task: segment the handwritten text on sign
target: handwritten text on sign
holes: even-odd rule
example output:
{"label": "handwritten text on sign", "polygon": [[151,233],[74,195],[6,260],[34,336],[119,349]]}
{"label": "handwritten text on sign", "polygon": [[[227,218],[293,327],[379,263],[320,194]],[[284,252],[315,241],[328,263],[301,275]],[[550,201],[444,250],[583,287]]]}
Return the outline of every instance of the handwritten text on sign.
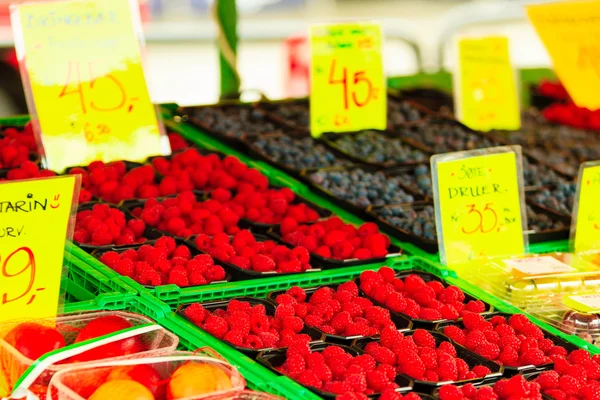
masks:
{"label": "handwritten text on sign", "polygon": [[386,129],[386,91],[381,52],[381,27],[377,24],[353,23],[348,24],[313,26],[310,31],[311,43],[311,91],[310,110],[312,135],[317,137],[326,132],[342,132],[366,129]]}
{"label": "handwritten text on sign", "polygon": [[151,102],[143,71],[139,37],[134,25],[129,0],[107,0],[99,1],[75,0],[22,5],[13,7],[12,21],[15,32],[17,51],[30,86],[30,109],[36,112],[39,119],[41,137],[49,168],[59,171],[73,165],[86,165],[95,160],[111,161],[124,158],[141,161],[149,156],[170,152],[162,139],[155,108]]}
{"label": "handwritten text on sign", "polygon": [[600,1],[579,1],[577,2],[563,2],[528,6],[527,11],[529,18],[552,59],[554,70],[576,104],[593,110],[600,108],[600,98],[598,94],[600,90],[600,45],[597,40],[600,33]]}
{"label": "handwritten text on sign", "polygon": [[74,195],[79,177],[69,176],[4,183],[0,183],[0,213],[1,217],[0,236],[0,323],[18,319],[31,319],[55,316],[57,312],[65,246]]}
{"label": "handwritten text on sign", "polygon": [[582,164],[580,172],[576,210],[572,223],[571,231],[571,235],[575,252],[582,252],[595,250],[600,252],[600,211],[598,207],[598,199],[600,199],[600,162],[596,161]]}
{"label": "handwritten text on sign", "polygon": [[[520,157],[515,151],[505,148],[500,152],[482,155],[480,151],[475,151],[478,155],[467,156],[463,158],[457,158],[456,154],[437,155],[432,158],[433,169],[436,173],[437,186],[434,192],[436,203],[436,215],[438,235],[441,239],[441,250],[442,260],[448,265],[486,256],[511,255],[523,254],[525,250],[523,227],[521,192],[517,176],[520,172],[516,166]],[[466,152],[462,154],[475,154],[472,152]]]}
{"label": "handwritten text on sign", "polygon": [[508,41],[507,37],[489,37],[478,39],[461,39],[458,43],[458,71],[456,75],[457,83],[456,87],[457,109],[459,120],[471,128],[481,130],[501,129],[516,130],[520,128],[520,111],[517,91],[513,69],[510,63]]}

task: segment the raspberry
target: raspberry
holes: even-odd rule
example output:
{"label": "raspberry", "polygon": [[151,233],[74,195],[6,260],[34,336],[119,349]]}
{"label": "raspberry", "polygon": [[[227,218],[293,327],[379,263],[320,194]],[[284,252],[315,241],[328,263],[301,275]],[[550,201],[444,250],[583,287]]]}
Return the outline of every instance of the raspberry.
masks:
{"label": "raspberry", "polygon": [[353,296],[358,296],[358,288],[355,282],[351,281],[340,284],[337,289],[338,292],[345,292],[343,291],[350,292]]}
{"label": "raspberry", "polygon": [[470,300],[465,307],[465,310],[470,312],[477,313],[481,313],[485,312],[485,305],[482,301],[478,300]]}
{"label": "raspberry", "polygon": [[348,374],[346,378],[345,377],[345,381],[355,392],[362,393],[367,389],[367,380],[365,376],[365,375],[359,373],[356,373],[352,374]]}
{"label": "raspberry", "polygon": [[441,320],[442,318],[442,314],[438,311],[433,309],[427,308],[422,308],[420,312],[419,313],[419,318],[422,319],[430,321],[434,321]]}
{"label": "raspberry", "polygon": [[374,370],[376,366],[376,363],[373,357],[367,354],[363,354],[355,357],[352,359],[351,364],[357,365],[361,367],[363,371],[367,372],[370,371]]}
{"label": "raspberry", "polygon": [[295,298],[298,303],[302,303],[306,301],[306,295],[305,290],[301,288],[296,286],[287,290],[287,294]]}
{"label": "raspberry", "polygon": [[377,370],[373,370],[368,372],[367,372],[366,376],[367,386],[376,392],[382,392],[386,386],[389,385],[390,381],[388,377],[384,372]]}
{"label": "raspberry", "polygon": [[449,354],[455,357],[457,356],[457,352],[456,349],[452,343],[444,341],[445,342],[440,343],[438,350]]}
{"label": "raspberry", "polygon": [[230,343],[235,346],[244,346],[245,342],[243,333],[239,331],[235,330],[230,330],[223,338],[223,340]]}
{"label": "raspberry", "polygon": [[487,341],[484,332],[475,330],[468,333],[466,337],[465,346],[469,349],[473,351],[474,351],[481,345],[488,342]]}
{"label": "raspberry", "polygon": [[499,357],[500,353],[500,347],[495,344],[487,342],[483,342],[475,348],[475,352],[485,358],[489,360],[495,360]]}
{"label": "raspberry", "polygon": [[382,267],[376,272],[381,275],[386,282],[391,282],[394,280],[395,276],[395,271],[392,269],[388,267]]}
{"label": "raspberry", "polygon": [[437,353],[434,349],[427,347],[421,347],[418,351],[418,355],[424,364],[427,369],[434,369],[438,367]]}
{"label": "raspberry", "polygon": [[396,361],[396,357],[394,353],[389,349],[381,346],[373,350],[371,353],[370,353],[377,362],[383,364],[394,365]]}
{"label": "raspberry", "polygon": [[228,330],[228,325],[224,318],[212,315],[207,317],[204,323],[203,328],[205,330],[209,333],[218,338],[222,340]]}
{"label": "raspberry", "polygon": [[306,370],[306,366],[304,358],[298,354],[288,354],[284,365],[287,375],[295,379]]}
{"label": "raspberry", "polygon": [[400,344],[404,337],[402,333],[390,327],[386,327],[381,331],[380,340],[381,345],[386,347],[389,349],[393,349],[396,345]]}
{"label": "raspberry", "polygon": [[351,391],[351,388],[348,383],[347,383],[343,381],[337,381],[333,382],[329,382],[324,384],[322,390],[329,393],[332,393],[341,395]]}
{"label": "raspberry", "polygon": [[295,333],[299,333],[304,327],[304,323],[300,318],[291,316],[288,316],[283,318],[283,329],[285,330],[289,330]]}
{"label": "raspberry", "polygon": [[461,389],[455,386],[451,385],[445,385],[441,387],[440,388],[438,394],[440,399],[443,400],[463,400],[465,397],[462,392]]}
{"label": "raspberry", "polygon": [[436,348],[436,343],[435,339],[431,334],[431,333],[423,329],[416,329],[413,334],[412,337],[417,346],[424,347]]}
{"label": "raspberry", "polygon": [[309,370],[306,370],[299,374],[296,379],[299,383],[305,386],[317,388],[315,389],[321,389],[323,385],[322,382],[313,371]]}
{"label": "raspberry", "polygon": [[324,287],[317,289],[312,295],[309,301],[309,303],[314,305],[327,302],[333,298],[333,289],[329,287]]}
{"label": "raspberry", "polygon": [[470,331],[476,330],[481,326],[487,322],[482,316],[471,312],[465,312],[463,315],[463,323],[466,329]]}
{"label": "raspberry", "polygon": [[530,322],[526,316],[522,314],[514,314],[516,315],[512,315],[509,319],[509,323],[511,327],[513,327],[516,332],[520,333],[520,332],[524,325],[526,325],[530,323]]}
{"label": "raspberry", "polygon": [[449,380],[454,381],[458,380],[459,377],[457,363],[454,358],[449,359],[449,360],[439,363],[439,366],[437,370],[440,380],[444,381]]}
{"label": "raspberry", "polygon": [[332,372],[331,371],[329,367],[324,363],[320,363],[313,366],[313,370],[319,379],[324,383],[331,382],[333,378]]}
{"label": "raspberry", "polygon": [[491,370],[488,368],[484,366],[478,365],[473,368],[472,371],[474,373],[479,377],[484,377],[490,374],[491,374]]}
{"label": "raspberry", "polygon": [[465,345],[466,341],[466,336],[464,332],[459,328],[458,327],[453,325],[448,325],[450,326],[445,327],[443,333],[458,344]]}
{"label": "raspberry", "polygon": [[511,366],[515,366],[518,364],[519,356],[518,352],[515,348],[511,347],[504,347],[504,348],[497,359],[500,362],[504,365]]}
{"label": "raspberry", "polygon": [[591,360],[589,361],[585,361],[581,364],[585,370],[587,378],[590,381],[595,380],[599,380],[600,378],[600,365],[599,365],[595,362]]}
{"label": "raspberry", "polygon": [[258,254],[251,257],[251,261],[252,267],[254,271],[261,272],[267,272],[276,270],[276,264],[272,259],[267,256]]}
{"label": "raspberry", "polygon": [[370,333],[369,327],[367,324],[361,323],[351,323],[346,326],[345,335],[348,336],[369,336],[369,331]]}
{"label": "raspberry", "polygon": [[559,381],[560,375],[555,371],[547,371],[541,373],[535,380],[541,387],[544,391],[552,389],[559,389]]}
{"label": "raspberry", "polygon": [[581,349],[577,349],[579,350],[575,350],[570,353],[567,359],[571,364],[582,364],[586,361],[590,361],[590,354],[588,351]]}
{"label": "raspberry", "polygon": [[188,272],[182,267],[175,267],[170,270],[167,283],[176,285],[180,287],[186,287],[190,285],[188,278]]}
{"label": "raspberry", "polygon": [[414,379],[423,380],[426,368],[422,360],[417,357],[413,359],[407,360],[402,364],[402,373]]}
{"label": "raspberry", "polygon": [[348,325],[352,324],[352,318],[348,312],[344,311],[334,316],[331,321],[331,325],[335,331],[341,333],[345,331]]}
{"label": "raspberry", "polygon": [[522,354],[520,358],[520,362],[524,365],[541,365],[549,362],[551,360],[545,356],[543,351],[534,348],[526,351]]}
{"label": "raspberry", "polygon": [[193,322],[197,324],[201,324],[205,320],[206,314],[204,309],[201,304],[197,303],[193,303],[187,307],[184,311],[184,315]]}
{"label": "raspberry", "polygon": [[580,382],[575,378],[568,375],[564,375],[559,378],[559,386],[560,390],[564,391],[568,395],[576,395],[580,387]]}

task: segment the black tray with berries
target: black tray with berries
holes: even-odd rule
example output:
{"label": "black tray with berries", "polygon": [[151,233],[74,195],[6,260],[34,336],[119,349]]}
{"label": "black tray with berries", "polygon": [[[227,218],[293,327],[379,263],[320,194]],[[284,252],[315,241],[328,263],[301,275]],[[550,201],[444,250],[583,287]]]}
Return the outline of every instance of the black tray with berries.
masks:
{"label": "black tray with berries", "polygon": [[262,101],[257,103],[256,106],[263,111],[264,111],[268,118],[289,129],[299,131],[308,134],[310,133],[310,121],[309,98],[290,98],[288,99],[269,101]]}
{"label": "black tray with berries", "polygon": [[[134,276],[127,276],[145,287],[152,289],[158,286],[163,286],[173,284],[182,287],[196,287],[213,284],[218,284],[228,282],[233,279],[228,270],[228,267],[219,262],[211,256],[213,260],[214,265],[220,265],[223,269],[225,271],[223,279],[211,280],[206,279],[207,275],[203,273],[206,283],[196,284],[192,279],[188,279],[188,285],[184,286],[164,280],[168,279],[169,273],[160,271],[165,275],[165,279],[161,277],[160,285],[154,285],[143,282],[139,282]],[[131,250],[138,251],[142,246],[146,245],[155,246],[160,239],[159,239],[136,245],[124,247],[117,247],[98,249],[91,253],[91,254],[101,262],[104,254],[111,252],[115,252],[121,255],[127,251]],[[192,259],[196,256],[204,254],[188,243],[180,239],[172,238],[177,246],[184,246],[188,249]],[[121,272],[108,265],[106,266],[121,274]],[[166,261],[171,261],[170,255],[168,256]],[[171,270],[175,265],[171,265]],[[159,271],[160,267],[155,269]]]}
{"label": "black tray with berries", "polygon": [[[238,351],[254,359],[256,359],[261,352],[284,349],[287,347],[277,347],[260,345],[262,341],[255,347],[250,347],[243,344],[235,344],[222,337],[217,337],[212,333],[200,326],[186,315],[186,310],[190,305],[185,305],[181,304],[178,308],[176,312],[183,318],[189,321],[205,332],[229,345]],[[202,303],[200,304],[202,308],[212,314],[218,310],[226,311],[231,301],[234,300],[241,302],[247,302],[252,306],[261,305],[265,308],[267,317],[275,317],[277,307],[268,301],[250,297],[242,297],[240,298]],[[319,331],[311,327],[305,326],[297,334],[305,334],[310,336],[310,343],[319,343],[324,341],[323,334]],[[251,326],[248,336],[252,333],[260,339],[260,334],[252,330]],[[229,327],[228,332],[236,329]],[[282,328],[277,331],[281,332]]]}
{"label": "black tray with berries", "polygon": [[[77,210],[77,215],[83,211],[92,211],[96,205],[100,205],[105,206],[123,213],[127,224],[132,220],[141,221],[133,216],[128,210],[122,207],[106,203],[94,202],[88,202],[79,206]],[[128,247],[134,244],[134,243],[120,245],[116,243],[113,243],[105,245],[94,245],[87,242],[83,243],[78,241],[77,235],[74,234],[73,243],[89,253],[91,253],[95,251],[104,250],[115,248],[121,248]],[[136,245],[140,245],[156,239],[163,235],[162,233],[155,229],[146,225],[145,226],[142,233],[142,237],[146,239],[142,242],[137,242]],[[76,226],[75,230],[77,231],[79,226],[76,219]],[[93,240],[92,234],[90,232],[90,236]],[[135,236],[135,240],[140,239]]]}
{"label": "black tray with berries", "polygon": [[[504,363],[503,362],[505,374],[509,376],[516,374],[531,373],[540,372],[553,369],[554,364],[552,361],[535,365],[534,364],[530,364],[518,366],[509,366]],[[559,337],[548,332],[542,328],[538,327],[536,328],[543,333],[543,338],[551,341],[543,344],[550,346],[550,342],[551,342],[553,346],[562,346],[568,353],[579,348],[577,346]],[[458,320],[439,323],[435,326],[435,331],[443,334],[446,327],[453,326],[463,330],[466,328],[462,318]],[[491,313],[493,314],[482,315],[482,317],[485,321],[489,321],[496,317],[501,317],[508,321],[514,314],[498,312]],[[450,335],[445,335],[453,342],[462,345]],[[513,328],[507,330],[514,332],[514,328],[507,322],[507,325]],[[494,324],[494,328],[499,325]],[[548,351],[551,351],[549,347]]]}
{"label": "black tray with berries", "polygon": [[[387,305],[377,300],[365,292],[361,287],[361,278],[359,277],[355,279],[355,281],[360,289],[361,294],[374,302],[372,303],[391,310],[389,312],[401,314],[413,322],[413,328],[433,329],[438,324],[452,321],[453,320],[441,317],[441,318],[428,319],[412,317],[400,311],[395,311]],[[444,280],[431,273],[419,271],[408,270],[397,272],[394,276],[394,278],[405,280],[405,278],[411,275],[415,275],[421,278],[426,284],[430,282],[438,282],[443,286],[444,290],[451,286],[447,284]],[[483,305],[483,311],[477,313],[484,315],[492,313],[494,310],[493,306],[487,303],[482,301],[458,288],[464,294],[464,300],[460,301],[466,306],[470,302],[481,302]],[[437,297],[437,293],[433,295]],[[461,313],[457,310],[459,314]]]}
{"label": "black tray with berries", "polygon": [[[264,366],[278,374],[285,376],[280,370],[280,367],[286,362],[286,350],[275,350],[263,352],[257,357],[257,361]],[[357,348],[343,345],[333,344],[324,342],[310,345],[311,352],[321,352],[327,348],[327,347],[334,346],[338,347],[354,357],[364,354],[362,351]],[[413,390],[412,380],[402,375],[397,375],[394,381],[399,387],[395,390],[403,395]],[[328,399],[334,399],[339,396],[337,394],[323,391],[310,386],[305,386],[320,397]],[[378,397],[377,393],[367,397],[374,399]]]}
{"label": "black tray with berries", "polygon": [[[329,333],[323,331],[316,326],[315,329],[323,333],[325,342],[338,344],[351,345],[354,340],[365,338],[375,338],[379,336],[378,334],[373,336],[355,335],[350,335],[346,336],[341,334]],[[404,332],[412,329],[412,322],[407,318],[401,315],[393,313],[390,313],[390,318],[398,331]],[[328,287],[336,290],[340,285],[333,285],[329,286],[322,286],[302,289],[306,295],[306,302],[309,302],[313,294],[319,289],[324,287]],[[267,295],[267,300],[271,301],[273,304],[277,304],[277,297],[287,293],[287,291],[284,290],[271,292]],[[367,298],[359,295],[360,297]],[[343,308],[340,312],[344,311]]]}
{"label": "black tray with berries", "polygon": [[[545,207],[531,202],[527,202],[528,229],[527,233],[529,238],[529,243],[537,243],[562,240],[569,238],[571,219],[567,216],[556,213]],[[548,224],[552,224],[549,228],[543,229],[535,229],[541,226],[543,227]]]}
{"label": "black tray with berries", "polygon": [[[243,280],[247,280],[280,276],[303,274],[308,274],[321,271],[321,268],[313,267],[304,271],[294,272],[279,272],[275,271],[261,272],[250,269],[244,269],[230,262],[226,262],[219,259],[217,254],[216,256],[212,256],[229,272],[233,280],[238,281]],[[198,237],[198,235],[194,235],[186,240],[186,244],[204,254],[210,254],[210,253],[199,248],[194,240]],[[263,242],[269,240],[273,240],[273,238],[269,236],[254,233],[253,235],[257,242]],[[293,247],[287,244],[283,244],[286,248],[293,249]]]}
{"label": "black tray with berries", "polygon": [[[464,385],[469,383],[478,384],[482,384],[494,382],[503,376],[503,367],[496,363],[488,360],[460,345],[453,343],[452,344],[456,350],[456,357],[464,360],[470,369],[478,366],[482,366],[488,368],[490,372],[482,377],[453,381],[444,380],[437,382],[411,378],[407,375],[399,374],[413,381],[413,390],[428,393],[432,393],[435,389],[447,384]],[[447,342],[451,343],[450,339],[436,331],[426,331],[432,336],[435,341],[436,350],[443,342]],[[376,341],[365,339],[356,340],[352,346],[359,350],[364,351],[368,344]],[[414,335],[418,330],[414,330],[403,333],[405,337]]]}
{"label": "black tray with berries", "polygon": [[[391,243],[388,247],[388,253],[382,257],[374,257],[365,259],[353,258],[341,259],[327,258],[315,253],[310,253],[311,257],[311,261],[314,265],[324,269],[331,268],[338,268],[361,265],[385,262],[388,258],[397,257],[403,254],[403,250],[399,247]],[[290,243],[286,242],[281,235],[280,227],[274,227],[268,231],[268,235],[283,244],[290,245]]]}

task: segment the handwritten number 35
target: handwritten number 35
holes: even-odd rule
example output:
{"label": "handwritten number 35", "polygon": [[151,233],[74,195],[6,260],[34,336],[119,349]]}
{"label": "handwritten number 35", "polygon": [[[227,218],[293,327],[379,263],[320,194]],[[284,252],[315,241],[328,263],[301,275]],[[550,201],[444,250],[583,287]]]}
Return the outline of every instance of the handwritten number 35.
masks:
{"label": "handwritten number 35", "polygon": [[[3,277],[8,278],[16,277],[29,271],[29,282],[23,293],[15,297],[11,298],[8,297],[8,293],[3,293],[2,298],[2,305],[19,300],[27,295],[33,287],[35,281],[36,269],[35,258],[31,249],[27,247],[21,247],[8,255],[2,264],[2,268],[1,272]],[[21,269],[15,272],[10,272],[8,269],[11,259],[23,252],[27,258],[27,261]],[[9,286],[6,282],[4,286]]]}
{"label": "handwritten number 35", "polygon": [[[487,203],[482,211],[478,210],[475,204],[466,205],[469,209],[467,216],[472,216],[476,222],[473,229],[467,229],[463,226],[461,229],[464,234],[472,234],[478,231],[482,233],[489,233],[496,229],[498,222],[498,217],[496,211],[492,207],[494,203]],[[484,222],[492,222],[486,230]]]}

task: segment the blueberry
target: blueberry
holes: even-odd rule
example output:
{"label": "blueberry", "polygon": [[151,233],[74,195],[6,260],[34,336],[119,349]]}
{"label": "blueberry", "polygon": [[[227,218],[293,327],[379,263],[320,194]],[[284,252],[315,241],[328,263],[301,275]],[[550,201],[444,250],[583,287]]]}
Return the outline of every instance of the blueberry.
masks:
{"label": "blueberry", "polygon": [[568,229],[567,225],[563,222],[557,219],[553,219],[548,215],[536,211],[530,206],[528,204],[526,209],[528,222],[528,229],[536,232],[540,232],[557,230]]}
{"label": "blueberry", "polygon": [[388,125],[394,126],[403,125],[409,122],[417,121],[422,119],[426,116],[422,112],[418,110],[409,103],[405,101],[399,100],[393,97],[388,97],[387,105],[388,113]]}
{"label": "blueberry", "polygon": [[403,184],[409,187],[419,193],[423,195],[433,197],[433,190],[430,170],[428,166],[423,165],[418,167],[413,171],[401,173],[398,176]]}
{"label": "blueberry", "polygon": [[383,219],[388,221],[391,225],[404,230],[418,236],[430,239],[435,240],[437,236],[435,229],[435,212],[433,206],[429,205],[419,209],[407,206],[391,206],[375,209],[375,212]]}
{"label": "blueberry", "polygon": [[576,183],[560,183],[554,190],[545,189],[538,191],[530,195],[531,200],[554,211],[561,213],[561,214],[570,216],[572,211],[576,192]]}
{"label": "blueberry", "polygon": [[426,147],[435,153],[444,153],[454,151],[468,150],[482,148],[492,147],[498,144],[485,136],[474,133],[451,121],[437,120],[425,120],[410,127],[399,130],[400,136]]}
{"label": "blueberry", "polygon": [[264,112],[253,107],[239,106],[209,106],[199,108],[194,111],[194,116],[205,124],[212,130],[226,136],[242,138],[240,137],[247,136],[251,137],[266,133],[283,133],[280,128],[276,127],[273,123],[266,121]]}

